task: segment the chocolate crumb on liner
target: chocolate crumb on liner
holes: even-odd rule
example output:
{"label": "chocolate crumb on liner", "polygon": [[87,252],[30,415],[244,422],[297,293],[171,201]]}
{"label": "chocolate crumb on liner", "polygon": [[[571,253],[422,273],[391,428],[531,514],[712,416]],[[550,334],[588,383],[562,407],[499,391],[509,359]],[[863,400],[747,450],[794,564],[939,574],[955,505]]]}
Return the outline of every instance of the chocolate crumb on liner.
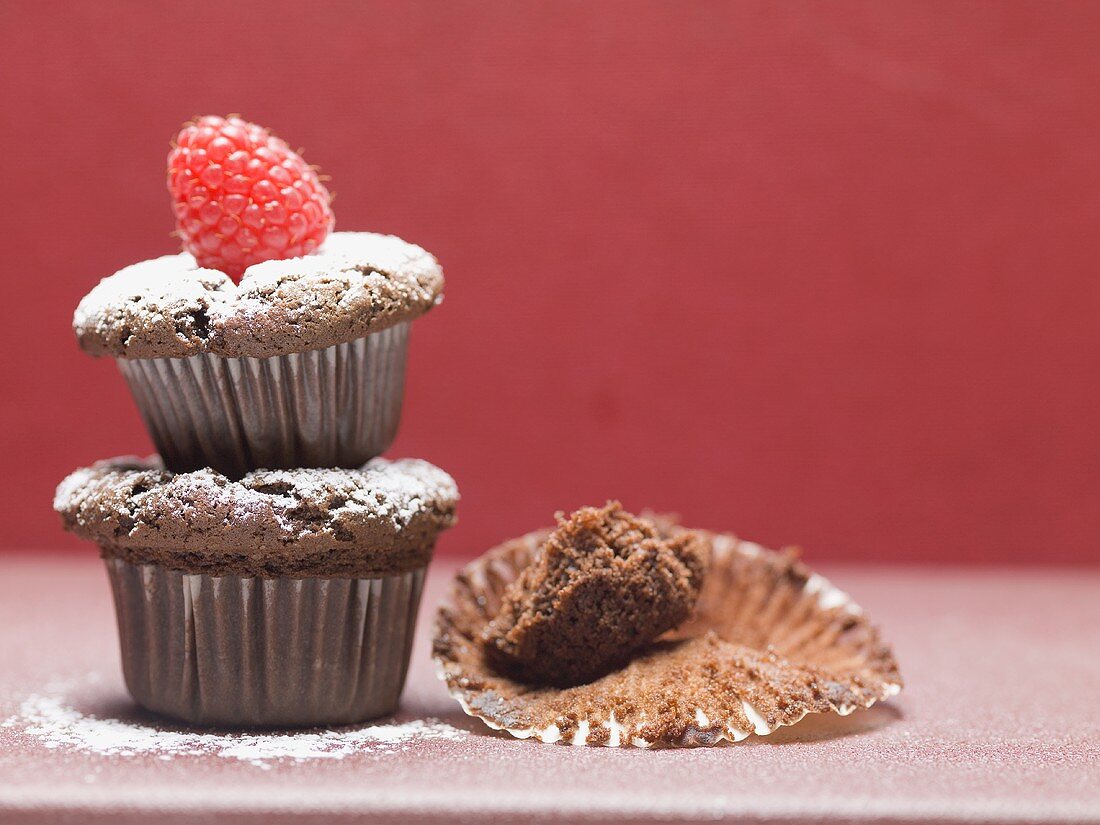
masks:
{"label": "chocolate crumb on liner", "polygon": [[[655,747],[712,745],[770,733],[811,713],[832,712],[844,715],[899,693],[902,681],[892,652],[852,599],[801,563],[794,551],[774,552],[731,536],[698,531],[709,542],[710,560],[693,618],[643,650],[626,666],[585,684],[563,689],[522,683],[500,673],[485,656],[482,633],[497,614],[507,589],[535,560],[550,532],[540,530],[494,548],[461,570],[437,617],[432,653],[442,680],[466,713],[516,737],[578,745]],[[672,535],[683,529],[667,522],[658,524],[663,534]]]}
{"label": "chocolate crumb on liner", "polygon": [[584,507],[567,516],[558,514],[558,527],[547,537],[534,561],[503,592],[499,609],[481,634],[485,652],[494,668],[522,682],[566,687],[590,681],[627,663],[634,654],[665,632],[682,624],[691,614],[703,581],[708,549],[703,536],[686,530],[668,538],[659,535],[655,524],[626,512],[618,501],[602,507]]}
{"label": "chocolate crumb on liner", "polygon": [[115,598],[124,674],[132,696],[146,708],[193,723],[245,727],[350,724],[394,710],[404,684],[424,575],[439,532],[454,524],[458,491],[450,476],[425,461],[374,459],[359,470],[286,470],[254,472],[235,482],[211,470],[173,475],[154,460],[119,458],[75,471],[58,486],[54,504],[67,530],[96,543],[105,559]]}

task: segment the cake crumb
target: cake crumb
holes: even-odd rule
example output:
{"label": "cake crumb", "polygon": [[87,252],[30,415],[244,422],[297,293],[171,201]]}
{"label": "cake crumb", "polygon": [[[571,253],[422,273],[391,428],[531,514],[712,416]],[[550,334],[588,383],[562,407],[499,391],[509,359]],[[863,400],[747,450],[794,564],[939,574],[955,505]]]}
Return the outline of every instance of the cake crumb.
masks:
{"label": "cake crumb", "polygon": [[615,500],[600,508],[585,506],[567,517],[557,514],[558,525],[541,546],[533,561],[505,591],[498,613],[483,631],[482,640],[488,661],[504,673],[525,682],[563,687],[588,682],[627,663],[633,655],[659,636],[683,623],[691,614],[704,578],[707,544],[697,533],[686,531],[663,537],[654,525],[625,511]]}

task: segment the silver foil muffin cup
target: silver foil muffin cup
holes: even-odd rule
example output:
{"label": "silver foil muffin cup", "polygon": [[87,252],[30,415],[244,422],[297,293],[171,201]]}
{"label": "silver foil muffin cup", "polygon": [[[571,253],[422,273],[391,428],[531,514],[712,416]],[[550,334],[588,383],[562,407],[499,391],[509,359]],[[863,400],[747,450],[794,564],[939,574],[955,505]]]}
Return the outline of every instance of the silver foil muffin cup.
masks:
{"label": "silver foil muffin cup", "polygon": [[185,358],[121,359],[117,361],[153,440],[168,469],[181,473],[209,466],[230,477],[241,477],[250,470],[304,467],[357,467],[386,450],[396,436],[403,398],[409,322],[405,322],[353,341],[317,350],[264,358],[236,357],[202,354]]}
{"label": "silver foil muffin cup", "polygon": [[150,564],[136,565],[113,557],[106,560],[115,600],[125,681],[135,701],[149,710],[194,724],[233,727],[292,727],[350,724],[390,713],[396,708],[406,677],[425,568],[381,578],[365,579],[268,579],[189,574]]}

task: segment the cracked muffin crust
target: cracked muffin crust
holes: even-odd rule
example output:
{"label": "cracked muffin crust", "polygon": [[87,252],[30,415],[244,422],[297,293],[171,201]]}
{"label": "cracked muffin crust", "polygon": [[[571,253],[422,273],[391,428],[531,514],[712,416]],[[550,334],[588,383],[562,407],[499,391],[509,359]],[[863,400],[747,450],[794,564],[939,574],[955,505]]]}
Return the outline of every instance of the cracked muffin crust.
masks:
{"label": "cracked muffin crust", "polygon": [[543,540],[535,559],[505,591],[500,609],[482,635],[487,655],[501,670],[527,682],[565,686],[587,682],[627,662],[636,651],[689,617],[702,586],[707,548],[701,536],[688,530],[663,539],[654,525],[623,510],[617,501],[600,508],[585,507],[566,517],[558,514],[558,527]]}
{"label": "cracked muffin crust", "polygon": [[72,472],[58,487],[53,504],[68,531],[99,544],[102,554],[137,564],[150,563],[189,573],[271,577],[373,577],[408,571],[428,564],[438,533],[454,524],[458,487],[447,473],[424,461],[374,459],[358,470],[299,469],[254,471],[235,482],[210,469],[174,475],[155,460],[123,456]]}
{"label": "cracked muffin crust", "polygon": [[362,232],[333,233],[315,254],[291,259],[267,261],[248,267],[238,285],[220,271],[200,268],[189,253],[167,256],[134,264],[101,281],[79,304],[72,321],[79,345],[91,355],[121,358],[180,358],[205,353],[231,357],[268,357],[325,348],[347,342],[412,319],[424,313],[442,300],[443,272],[435,258],[420,247],[393,236]]}

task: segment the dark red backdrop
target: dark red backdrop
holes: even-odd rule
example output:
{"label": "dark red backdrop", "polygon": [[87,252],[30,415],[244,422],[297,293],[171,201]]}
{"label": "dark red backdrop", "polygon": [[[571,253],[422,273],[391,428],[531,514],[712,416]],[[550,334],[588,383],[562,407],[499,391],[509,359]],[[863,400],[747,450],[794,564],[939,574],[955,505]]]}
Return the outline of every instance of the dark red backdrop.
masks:
{"label": "dark red backdrop", "polygon": [[68,331],[72,308],[97,279],[132,261],[174,250],[161,170],[169,138],[191,114],[238,112],[272,127],[331,175],[339,227],[393,231],[436,252],[448,273],[447,303],[415,326],[405,421],[394,453],[424,456],[452,471],[463,488],[462,525],[446,538],[444,551],[469,553],[548,521],[554,510],[620,496],[628,506],[680,510],[689,522],[734,530],[767,543],[803,543],[815,559],[1096,561],[1100,534],[1100,272],[1100,106],[1100,5],[1084,3],[351,3],[2,3],[0,7],[3,282],[3,545],[72,548],[48,508],[53,486],[71,467],[113,454],[151,449],[113,363],[83,357]]}

